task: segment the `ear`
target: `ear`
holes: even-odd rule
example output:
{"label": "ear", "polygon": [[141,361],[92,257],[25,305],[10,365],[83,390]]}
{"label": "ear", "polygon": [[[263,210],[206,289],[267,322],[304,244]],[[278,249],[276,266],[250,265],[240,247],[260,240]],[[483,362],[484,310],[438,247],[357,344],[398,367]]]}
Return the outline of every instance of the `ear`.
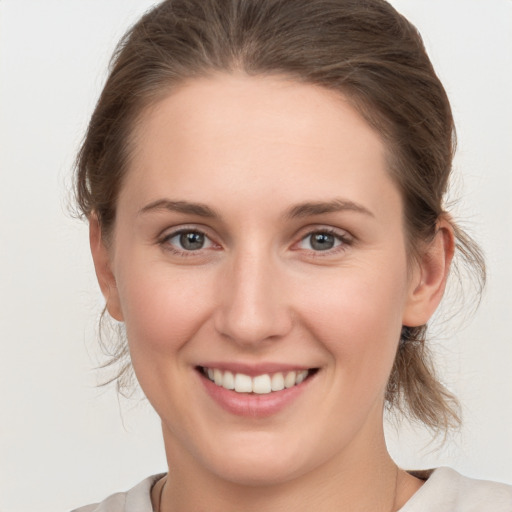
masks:
{"label": "ear", "polygon": [[123,321],[123,317],[115,277],[111,269],[111,253],[106,246],[102,236],[101,227],[98,219],[95,214],[91,214],[89,218],[89,237],[91,252],[99,285],[106,302],[106,308],[110,315],[116,320]]}
{"label": "ear", "polygon": [[406,305],[403,316],[402,324],[411,327],[425,325],[437,308],[443,296],[455,247],[454,231],[448,219],[442,217],[438,222],[434,238],[423,250],[412,277]]}

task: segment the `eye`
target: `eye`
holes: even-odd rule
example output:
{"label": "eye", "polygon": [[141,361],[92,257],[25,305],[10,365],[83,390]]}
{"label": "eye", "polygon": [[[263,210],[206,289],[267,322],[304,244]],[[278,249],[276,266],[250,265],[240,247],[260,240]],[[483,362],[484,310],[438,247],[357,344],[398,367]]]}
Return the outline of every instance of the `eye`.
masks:
{"label": "eye", "polygon": [[213,242],[202,232],[194,230],[181,230],[181,231],[173,233],[165,237],[162,243],[170,246],[179,252],[190,252],[202,250],[213,246]]}
{"label": "eye", "polygon": [[299,243],[299,248],[302,249],[316,251],[328,251],[336,248],[342,245],[348,245],[348,240],[342,235],[336,232],[325,230],[320,230],[309,233],[304,237],[303,237]]}

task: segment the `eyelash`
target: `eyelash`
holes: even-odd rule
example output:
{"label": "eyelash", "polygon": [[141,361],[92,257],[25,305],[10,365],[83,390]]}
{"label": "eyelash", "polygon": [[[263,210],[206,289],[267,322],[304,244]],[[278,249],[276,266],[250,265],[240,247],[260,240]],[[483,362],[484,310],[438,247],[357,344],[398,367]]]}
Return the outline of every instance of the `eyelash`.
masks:
{"label": "eyelash", "polygon": [[298,243],[294,244],[295,245],[301,244],[306,240],[314,235],[329,235],[335,238],[335,242],[340,242],[332,248],[323,250],[304,249],[314,257],[323,257],[332,256],[333,254],[337,254],[344,251],[353,244],[353,239],[346,232],[342,234],[338,230],[331,228],[319,228],[308,231],[305,235],[301,237]]}
{"label": "eyelash", "polygon": [[206,241],[213,246],[217,246],[205,232],[199,229],[193,228],[182,228],[178,230],[167,234],[166,234],[159,239],[158,243],[163,249],[179,256],[184,257],[198,256],[204,249],[208,249],[210,247],[202,247],[198,250],[194,250],[178,249],[174,245],[170,243],[171,240],[184,234],[197,234],[203,236]]}
{"label": "eyelash", "polygon": [[[164,235],[158,240],[158,244],[165,250],[182,257],[198,256],[205,249],[215,248],[220,246],[211,240],[211,239],[203,230],[194,228],[183,228]],[[334,237],[338,244],[332,248],[323,250],[303,249],[313,256],[318,257],[329,256],[344,251],[353,244],[353,239],[347,234],[343,234],[336,230],[331,228],[320,228],[316,229],[312,229],[302,236],[299,241],[294,243],[292,247],[295,247],[314,235],[328,235]],[[196,250],[179,249],[170,243],[171,240],[184,234],[197,234],[203,236],[209,245],[208,247],[202,247]],[[301,250],[299,247],[292,250]]]}

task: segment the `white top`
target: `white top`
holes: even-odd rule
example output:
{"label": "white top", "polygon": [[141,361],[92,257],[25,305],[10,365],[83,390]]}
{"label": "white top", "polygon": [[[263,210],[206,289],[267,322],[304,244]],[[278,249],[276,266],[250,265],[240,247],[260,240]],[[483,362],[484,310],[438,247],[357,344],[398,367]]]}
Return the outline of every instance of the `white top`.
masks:
{"label": "white top", "polygon": [[[500,483],[472,479],[462,476],[451,468],[442,467],[433,471],[431,475],[425,483],[398,512],[512,512],[512,486]],[[153,512],[150,494],[152,486],[163,474],[148,477],[129,491],[112,495],[100,503],[90,505],[76,509],[71,512]]]}

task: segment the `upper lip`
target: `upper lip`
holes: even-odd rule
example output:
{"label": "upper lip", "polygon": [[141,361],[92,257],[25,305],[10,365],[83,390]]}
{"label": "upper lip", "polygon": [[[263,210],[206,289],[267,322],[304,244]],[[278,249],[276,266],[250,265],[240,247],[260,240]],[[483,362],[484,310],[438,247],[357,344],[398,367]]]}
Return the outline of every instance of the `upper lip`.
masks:
{"label": "upper lip", "polygon": [[252,364],[240,362],[224,362],[217,361],[213,362],[205,362],[198,366],[211,369],[217,369],[223,371],[229,371],[235,374],[238,373],[244,374],[252,377],[264,374],[268,374],[282,372],[301,371],[311,369],[315,367],[287,363],[267,362]]}

